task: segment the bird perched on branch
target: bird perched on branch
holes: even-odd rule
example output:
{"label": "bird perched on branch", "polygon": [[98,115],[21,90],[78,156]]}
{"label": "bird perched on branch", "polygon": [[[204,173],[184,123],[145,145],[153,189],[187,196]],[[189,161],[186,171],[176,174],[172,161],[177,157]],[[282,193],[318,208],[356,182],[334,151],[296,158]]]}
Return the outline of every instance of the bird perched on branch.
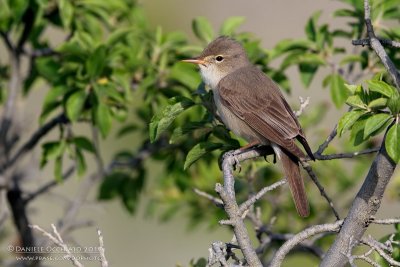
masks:
{"label": "bird perched on branch", "polygon": [[293,197],[297,211],[301,216],[305,217],[309,215],[309,206],[304,187],[304,183],[300,173],[299,160],[306,157],[304,153],[297,145],[295,141],[298,140],[302,145],[310,158],[314,160],[314,157],[299,123],[295,115],[285,99],[276,83],[250,62],[242,45],[238,42],[228,37],[219,37],[208,45],[198,57],[182,61],[197,64],[200,68],[201,75],[204,81],[213,90],[214,100],[218,113],[224,124],[234,133],[250,143],[243,148],[259,145],[270,145],[281,163]]}

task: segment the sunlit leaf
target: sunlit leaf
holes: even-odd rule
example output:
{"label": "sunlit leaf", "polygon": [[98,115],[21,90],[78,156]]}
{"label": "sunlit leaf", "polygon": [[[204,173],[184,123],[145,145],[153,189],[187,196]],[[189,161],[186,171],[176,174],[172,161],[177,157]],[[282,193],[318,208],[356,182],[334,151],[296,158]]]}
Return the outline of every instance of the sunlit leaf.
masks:
{"label": "sunlit leaf", "polygon": [[400,124],[396,122],[389,130],[386,137],[385,144],[386,149],[389,155],[396,163],[400,161]]}

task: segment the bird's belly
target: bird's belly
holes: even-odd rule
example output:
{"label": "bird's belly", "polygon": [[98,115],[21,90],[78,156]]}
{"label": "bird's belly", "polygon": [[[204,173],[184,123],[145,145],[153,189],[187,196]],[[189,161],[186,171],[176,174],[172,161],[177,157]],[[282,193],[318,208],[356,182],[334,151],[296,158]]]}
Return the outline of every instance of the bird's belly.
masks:
{"label": "bird's belly", "polygon": [[254,130],[247,125],[243,120],[238,117],[225,106],[221,102],[217,90],[214,90],[214,101],[217,108],[218,114],[223,122],[227,128],[231,130],[234,134],[243,138],[249,142],[258,141],[261,143],[266,144],[270,142],[261,136]]}

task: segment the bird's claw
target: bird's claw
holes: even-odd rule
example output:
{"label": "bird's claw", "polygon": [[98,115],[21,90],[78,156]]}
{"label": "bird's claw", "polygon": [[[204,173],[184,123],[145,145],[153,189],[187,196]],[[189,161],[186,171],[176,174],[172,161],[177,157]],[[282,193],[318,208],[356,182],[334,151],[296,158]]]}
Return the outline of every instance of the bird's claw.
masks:
{"label": "bird's claw", "polygon": [[224,154],[223,157],[224,160],[230,158],[234,161],[232,165],[233,169],[239,171],[240,173],[242,168],[239,159],[237,157],[242,151],[240,149],[236,149],[238,150],[229,151]]}

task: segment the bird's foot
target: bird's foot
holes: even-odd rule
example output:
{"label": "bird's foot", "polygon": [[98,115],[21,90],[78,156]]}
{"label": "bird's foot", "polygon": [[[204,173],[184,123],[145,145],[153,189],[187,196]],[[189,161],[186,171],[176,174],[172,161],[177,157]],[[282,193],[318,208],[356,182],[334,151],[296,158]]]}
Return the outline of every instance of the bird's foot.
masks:
{"label": "bird's foot", "polygon": [[233,160],[233,162],[232,166],[234,170],[239,170],[237,171],[241,172],[241,167],[239,159],[236,157],[239,155],[243,152],[240,148],[238,149],[226,152],[223,156],[223,160]]}

